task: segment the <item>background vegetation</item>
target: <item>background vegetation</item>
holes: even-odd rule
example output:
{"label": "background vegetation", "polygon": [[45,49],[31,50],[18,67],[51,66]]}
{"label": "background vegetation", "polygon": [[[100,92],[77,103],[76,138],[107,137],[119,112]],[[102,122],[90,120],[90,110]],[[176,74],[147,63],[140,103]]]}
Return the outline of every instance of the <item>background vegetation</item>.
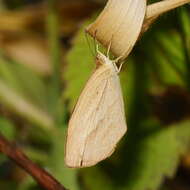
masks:
{"label": "background vegetation", "polygon": [[[84,34],[84,29],[95,17],[104,5],[103,1],[82,0],[62,1],[43,1],[0,0],[0,132],[9,139],[17,143],[31,159],[46,169],[63,184],[72,190],[190,190],[190,73],[190,5],[185,6],[163,16],[142,36],[124,65],[120,76],[125,102],[128,127],[128,131],[113,156],[94,167],[78,170],[65,168],[64,161],[65,134],[69,117],[75,103],[85,83],[95,66],[93,56]],[[0,153],[0,189],[7,190],[41,190],[34,180],[4,156]],[[94,42],[89,42],[92,50]]]}

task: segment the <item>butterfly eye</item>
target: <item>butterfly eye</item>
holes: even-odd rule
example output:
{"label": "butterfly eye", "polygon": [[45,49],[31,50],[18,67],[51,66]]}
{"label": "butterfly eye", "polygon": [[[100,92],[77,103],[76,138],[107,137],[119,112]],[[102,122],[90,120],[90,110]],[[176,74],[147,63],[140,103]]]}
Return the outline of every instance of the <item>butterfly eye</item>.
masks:
{"label": "butterfly eye", "polygon": [[98,55],[97,53],[96,60],[96,61],[101,62],[102,58],[99,53]]}
{"label": "butterfly eye", "polygon": [[99,53],[96,57],[97,60],[100,60],[100,56]]}

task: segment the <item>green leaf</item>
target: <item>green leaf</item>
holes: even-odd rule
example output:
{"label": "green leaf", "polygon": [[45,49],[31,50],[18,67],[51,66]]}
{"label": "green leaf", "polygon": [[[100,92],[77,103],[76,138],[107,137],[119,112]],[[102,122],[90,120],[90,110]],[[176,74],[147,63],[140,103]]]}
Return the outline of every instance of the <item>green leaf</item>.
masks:
{"label": "green leaf", "polygon": [[[155,71],[159,77],[163,84],[168,85],[181,85],[185,86],[185,73],[180,70],[171,64],[173,63],[165,57],[163,51],[162,53],[158,47],[153,47],[153,51],[154,50],[151,55],[152,55],[153,59],[153,61],[152,66]],[[166,53],[167,55],[167,52]]]}
{"label": "green leaf", "polygon": [[[94,59],[90,51],[89,46],[87,42],[87,39],[85,39],[84,28],[82,28],[76,36],[74,40],[73,47],[71,51],[69,53],[67,57],[67,63],[68,63],[64,73],[64,77],[66,85],[66,88],[64,94],[65,99],[69,99],[69,106],[70,110],[74,107],[75,103],[81,92],[90,75],[95,67],[95,64]],[[87,25],[86,23],[85,26]]]}
{"label": "green leaf", "polygon": [[21,116],[25,118],[43,128],[47,130],[53,130],[54,122],[50,115],[43,111],[39,107],[32,104],[17,93],[16,93],[9,88],[0,80],[0,102],[5,105],[10,109],[11,109]]}
{"label": "green leaf", "polygon": [[[189,127],[190,125],[190,121],[186,121],[188,122],[183,122],[179,124],[173,125],[167,128],[162,129],[160,128],[157,132],[145,137],[139,138],[134,146],[134,151],[138,151],[134,154],[136,157],[132,162],[131,160],[129,164],[133,162],[133,164],[127,172],[128,172],[126,180],[125,188],[130,190],[157,189],[162,182],[165,176],[172,177],[174,174],[177,167],[180,156],[184,152],[188,145],[190,137],[190,131]],[[146,123],[143,124],[147,127]],[[131,156],[128,157],[131,158]]]}
{"label": "green leaf", "polygon": [[175,67],[176,67],[182,71],[185,71],[185,65],[183,64],[185,61],[185,57],[184,50],[185,50],[184,48],[182,39],[180,35],[177,31],[171,31],[169,30],[166,34],[165,30],[164,32],[158,32],[156,36],[157,44],[157,45],[161,47],[164,53],[163,56],[169,58],[167,59],[171,61],[171,64],[175,65]]}
{"label": "green leaf", "polygon": [[[168,30],[170,31],[158,31],[155,33],[149,35],[154,35],[156,40],[155,43],[150,42],[144,50],[147,55],[150,66],[152,68],[153,74],[154,79],[158,79],[161,84],[164,85],[179,85],[186,86],[186,62],[183,44],[182,40],[179,34],[179,33],[172,31]],[[147,49],[151,49],[151,53],[145,50]]]}
{"label": "green leaf", "polygon": [[[133,104],[132,106],[131,102],[133,102],[134,95],[133,86],[135,78],[134,77],[134,66],[133,68],[134,60],[131,58],[129,58],[126,63],[123,64],[122,70],[119,74],[121,84],[123,95],[125,105],[126,109],[126,111],[132,109]],[[127,115],[128,117],[128,114]]]}
{"label": "green leaf", "polygon": [[39,105],[40,106],[45,110],[47,110],[47,92],[45,83],[42,80],[38,75],[28,68],[27,67],[12,60],[6,59],[1,52],[0,59],[0,78],[11,88],[28,99],[35,104]]}

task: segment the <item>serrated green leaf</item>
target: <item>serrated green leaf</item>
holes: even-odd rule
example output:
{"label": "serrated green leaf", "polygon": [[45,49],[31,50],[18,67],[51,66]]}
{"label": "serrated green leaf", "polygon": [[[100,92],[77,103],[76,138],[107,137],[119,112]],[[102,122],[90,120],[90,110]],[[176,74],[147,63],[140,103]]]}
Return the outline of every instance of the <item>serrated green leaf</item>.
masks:
{"label": "serrated green leaf", "polygon": [[[64,97],[69,100],[69,105],[70,111],[74,106],[75,104],[78,97],[79,97],[80,93],[84,87],[85,84],[90,76],[90,75],[95,67],[94,59],[90,51],[89,46],[87,42],[87,39],[85,38],[84,27],[83,27],[76,36],[73,43],[73,47],[71,51],[69,53],[67,57],[67,62],[68,64],[65,70],[64,74],[64,78],[66,82],[66,88],[64,93]],[[87,25],[86,23],[85,26]]]}
{"label": "serrated green leaf", "polygon": [[180,156],[184,151],[190,141],[190,128],[189,130],[190,123],[188,120],[187,122],[183,122],[179,124],[173,125],[167,128],[158,130],[157,132],[150,135],[146,137],[139,138],[139,139],[136,143],[135,147],[137,148],[138,152],[136,152],[136,157],[133,161],[135,166],[130,167],[129,173],[127,175],[125,187],[124,189],[137,190],[150,189],[157,189],[162,182],[165,176],[170,177],[174,175]]}
{"label": "serrated green leaf", "polygon": [[[150,66],[153,72],[153,78],[160,82],[161,85],[180,85],[186,87],[187,85],[187,66],[185,53],[185,49],[182,38],[178,32],[174,30],[167,30],[169,31],[164,30],[160,30],[160,31],[153,32],[153,33],[149,35],[153,35],[156,40],[155,39],[154,43],[150,40],[146,47],[143,47],[145,54],[147,54],[148,60],[146,61],[150,62]],[[157,82],[156,85],[158,84]]]}
{"label": "serrated green leaf", "polygon": [[170,60],[167,60],[164,55],[160,50],[158,47],[153,48],[153,50],[154,50],[152,54],[153,58],[152,68],[153,66],[159,76],[159,78],[162,82],[163,84],[168,85],[180,85],[184,86],[185,84],[185,73],[184,73],[177,69],[179,68],[173,68],[175,67],[171,64]]}
{"label": "serrated green leaf", "polygon": [[183,42],[179,33],[175,31],[168,31],[167,34],[164,30],[164,32],[158,32],[156,36],[156,39],[158,43],[161,47],[165,53],[164,57],[165,56],[167,56],[169,60],[171,60],[175,66],[179,68],[180,70],[184,71],[185,68],[183,64],[179,64],[182,63],[184,63],[185,59],[184,50]]}

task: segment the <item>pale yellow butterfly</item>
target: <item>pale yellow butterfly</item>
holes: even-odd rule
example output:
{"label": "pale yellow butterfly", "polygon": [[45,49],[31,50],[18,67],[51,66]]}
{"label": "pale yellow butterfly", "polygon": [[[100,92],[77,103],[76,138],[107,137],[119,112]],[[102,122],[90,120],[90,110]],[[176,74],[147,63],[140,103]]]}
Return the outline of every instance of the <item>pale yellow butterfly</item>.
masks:
{"label": "pale yellow butterfly", "polygon": [[85,87],[80,96],[70,119],[69,124],[67,136],[65,161],[67,166],[74,168],[88,167],[92,166],[108,157],[113,153],[116,146],[118,142],[122,137],[125,133],[127,129],[126,124],[124,106],[121,88],[119,79],[118,74],[119,70],[116,65],[114,61],[112,61],[107,57],[98,51],[96,58],[96,68],[94,72],[88,81]]}

